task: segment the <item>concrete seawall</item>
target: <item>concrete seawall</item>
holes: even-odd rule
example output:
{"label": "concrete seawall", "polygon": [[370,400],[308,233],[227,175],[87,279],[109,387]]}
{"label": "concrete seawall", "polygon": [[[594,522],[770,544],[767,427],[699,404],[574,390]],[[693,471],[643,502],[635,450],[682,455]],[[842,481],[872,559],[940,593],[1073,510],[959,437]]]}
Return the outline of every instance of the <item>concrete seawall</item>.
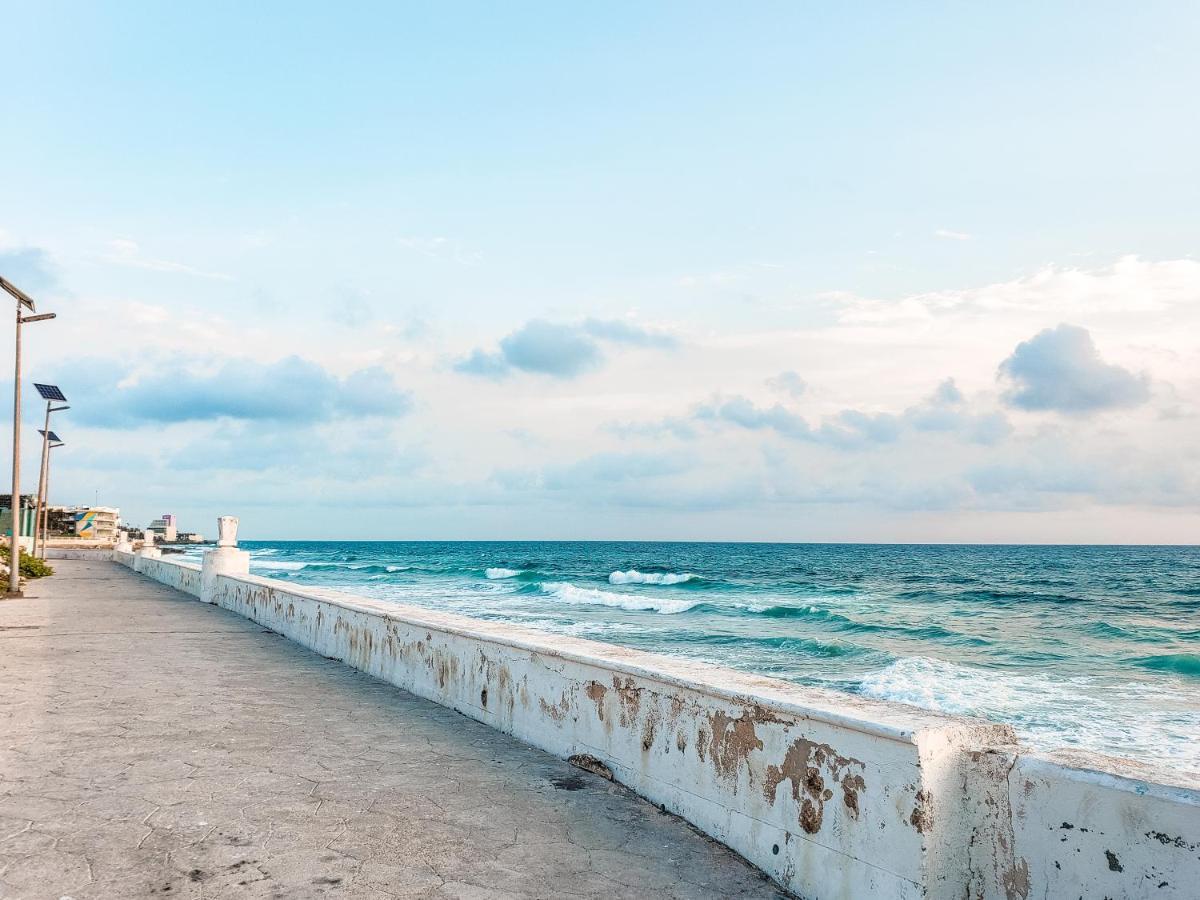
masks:
{"label": "concrete seawall", "polygon": [[1195,781],[1178,781],[1103,757],[1057,758],[1022,752],[1008,726],[947,716],[647,653],[324,590],[153,557],[114,552],[111,557],[148,577],[240,614],[298,643],[619,781],[736,850],[791,891],[808,898],[969,898],[1118,897],[1191,898],[1200,882],[1200,791]]}

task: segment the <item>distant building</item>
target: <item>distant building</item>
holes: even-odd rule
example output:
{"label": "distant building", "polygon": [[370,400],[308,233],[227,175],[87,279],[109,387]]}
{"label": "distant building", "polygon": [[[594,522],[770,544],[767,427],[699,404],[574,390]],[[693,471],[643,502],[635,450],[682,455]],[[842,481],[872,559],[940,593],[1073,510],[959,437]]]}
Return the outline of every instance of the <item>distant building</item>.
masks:
{"label": "distant building", "polygon": [[[21,495],[21,534],[25,536],[32,536],[34,524],[34,511],[37,501],[36,495]],[[12,531],[12,503],[11,494],[2,494],[0,498],[0,536],[6,536]]]}
{"label": "distant building", "polygon": [[160,538],[163,543],[175,543],[177,540],[177,518],[172,514],[163,514],[162,517],[151,522],[147,530],[153,532]]}
{"label": "distant building", "polygon": [[74,533],[78,538],[105,542],[116,542],[120,519],[119,509],[110,507],[78,507],[71,511],[74,522]]}
{"label": "distant building", "polygon": [[179,532],[176,541],[178,543],[192,543],[196,544],[200,543],[204,543],[204,539],[203,534],[191,532]]}

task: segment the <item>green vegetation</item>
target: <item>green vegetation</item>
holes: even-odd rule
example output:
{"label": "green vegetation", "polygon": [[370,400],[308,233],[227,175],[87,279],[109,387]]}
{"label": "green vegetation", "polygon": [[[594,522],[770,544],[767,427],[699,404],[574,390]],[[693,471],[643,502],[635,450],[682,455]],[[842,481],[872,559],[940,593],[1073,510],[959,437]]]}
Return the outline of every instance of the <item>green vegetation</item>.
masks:
{"label": "green vegetation", "polygon": [[[22,576],[32,579],[53,575],[53,570],[44,560],[30,555],[21,548],[20,553],[19,571]],[[10,548],[4,544],[0,549],[0,560],[7,564],[10,558]]]}

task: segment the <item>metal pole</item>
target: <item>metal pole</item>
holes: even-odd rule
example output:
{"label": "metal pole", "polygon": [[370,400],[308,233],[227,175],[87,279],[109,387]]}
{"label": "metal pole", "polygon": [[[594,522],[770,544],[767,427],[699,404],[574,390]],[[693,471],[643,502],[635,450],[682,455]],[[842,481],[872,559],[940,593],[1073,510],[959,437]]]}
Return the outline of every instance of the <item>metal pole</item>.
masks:
{"label": "metal pole", "polygon": [[13,432],[12,485],[12,496],[10,505],[13,512],[10,548],[9,596],[21,596],[19,571],[20,551],[20,446],[21,404],[21,358],[22,306],[19,299],[16,304],[14,397]]}
{"label": "metal pole", "polygon": [[[44,538],[41,533],[41,523],[46,500],[49,447],[50,416],[52,401],[48,400],[46,405],[45,426],[43,430],[43,444],[41,456],[41,463],[38,486],[37,504],[35,514],[33,537],[33,551],[35,556],[44,556]],[[41,552],[39,552],[39,540],[41,540]]]}
{"label": "metal pole", "polygon": [[45,559],[46,548],[46,544],[48,536],[48,497],[50,470],[50,462],[52,458],[48,452],[45,474],[45,493],[46,499],[42,522],[42,539],[41,543],[42,551],[42,558]]}
{"label": "metal pole", "polygon": [[40,551],[36,555],[45,560],[48,523],[48,492],[50,457],[48,457],[45,470],[43,491],[44,497],[40,510],[39,515],[34,524],[35,532],[35,547],[40,547]]}

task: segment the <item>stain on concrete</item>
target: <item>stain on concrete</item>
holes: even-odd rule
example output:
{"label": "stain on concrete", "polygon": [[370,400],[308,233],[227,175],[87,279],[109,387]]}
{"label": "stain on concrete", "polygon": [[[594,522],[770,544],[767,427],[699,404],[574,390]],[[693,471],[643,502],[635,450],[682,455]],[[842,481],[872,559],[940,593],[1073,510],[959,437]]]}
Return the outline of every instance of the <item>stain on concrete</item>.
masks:
{"label": "stain on concrete", "polygon": [[1123,872],[1123,868],[1117,856],[1110,850],[1104,850],[1109,870],[1115,872]]}
{"label": "stain on concrete", "polygon": [[744,711],[736,720],[722,710],[718,710],[709,715],[710,736],[709,753],[715,770],[720,777],[727,779],[735,779],[740,765],[747,761],[750,753],[763,748],[763,743],[757,736],[754,719],[749,711]]}
{"label": "stain on concrete", "polygon": [[909,823],[919,834],[924,834],[932,829],[933,823],[932,796],[923,790],[917,790],[915,797],[916,802],[909,819]]}
{"label": "stain on concrete", "polygon": [[846,774],[841,781],[843,793],[843,802],[853,820],[859,817],[859,809],[858,796],[859,792],[865,789],[865,782],[860,774]]}
{"label": "stain on concrete", "polygon": [[641,705],[641,691],[631,677],[625,677],[623,684],[619,677],[614,675],[612,679],[612,685],[620,704],[620,723],[622,727],[628,727],[637,720]]}
{"label": "stain on concrete", "polygon": [[565,690],[557,703],[551,704],[547,703],[544,698],[539,698],[539,704],[543,713],[555,722],[561,722],[565,720],[570,710],[570,696]]}
{"label": "stain on concrete", "polygon": [[1022,859],[1003,874],[1002,882],[1006,895],[1006,900],[1027,900],[1030,890],[1030,876],[1027,861]]}
{"label": "stain on concrete", "polygon": [[643,724],[641,743],[643,752],[648,752],[653,745],[656,731],[656,716],[652,715],[648,715]]}
{"label": "stain on concrete", "polygon": [[[826,775],[831,782],[840,782],[843,789],[843,804],[852,811],[851,818],[857,819],[859,805],[858,794],[867,787],[861,773],[865,768],[861,761],[838,754],[831,746],[800,738],[789,747],[782,764],[768,766],[763,798],[772,805],[776,800],[778,788],[784,781],[790,781],[792,798],[800,808],[799,822],[805,833],[814,834],[822,828],[825,803],[833,797],[833,792],[826,788]],[[859,770],[852,773],[845,770],[852,766]]]}
{"label": "stain on concrete", "polygon": [[596,707],[598,717],[601,722],[605,722],[605,700],[607,693],[607,688],[603,685],[593,680],[589,682],[585,692],[586,696],[593,701]]}
{"label": "stain on concrete", "polygon": [[1173,836],[1157,831],[1147,831],[1144,835],[1166,846],[1171,846],[1189,851],[1195,851],[1200,849],[1200,843],[1190,843],[1180,836]]}

